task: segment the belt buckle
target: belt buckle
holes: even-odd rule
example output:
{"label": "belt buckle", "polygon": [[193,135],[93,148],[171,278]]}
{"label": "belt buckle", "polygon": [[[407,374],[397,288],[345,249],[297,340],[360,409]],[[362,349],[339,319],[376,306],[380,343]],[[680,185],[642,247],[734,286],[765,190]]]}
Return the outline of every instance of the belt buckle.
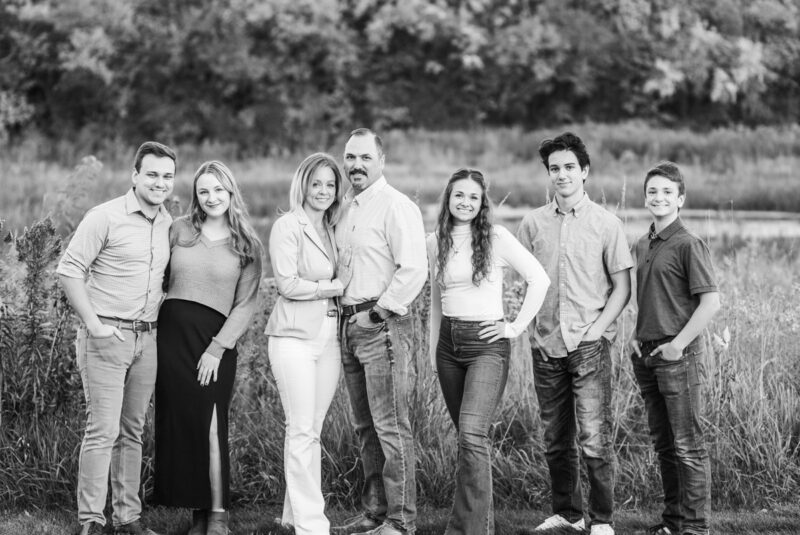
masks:
{"label": "belt buckle", "polygon": [[334,309],[331,309],[326,312],[327,317],[334,317],[338,316],[338,310]]}
{"label": "belt buckle", "polygon": [[132,320],[132,330],[135,332],[151,332],[151,327],[150,323],[142,320]]}

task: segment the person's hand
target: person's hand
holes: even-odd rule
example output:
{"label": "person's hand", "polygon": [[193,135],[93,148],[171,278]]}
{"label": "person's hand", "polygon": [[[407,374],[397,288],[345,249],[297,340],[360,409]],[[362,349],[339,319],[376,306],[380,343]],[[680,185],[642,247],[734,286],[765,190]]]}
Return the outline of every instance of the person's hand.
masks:
{"label": "person's hand", "polygon": [[634,337],[632,337],[629,342],[629,345],[632,350],[637,356],[638,358],[642,358],[642,353],[640,347],[639,341]]}
{"label": "person's hand", "polygon": [[597,333],[595,331],[595,324],[593,324],[586,332],[583,337],[581,341],[586,342],[593,342],[599,340],[603,336],[603,332]]}
{"label": "person's hand", "polygon": [[360,327],[369,329],[373,329],[377,324],[372,322],[369,316],[369,310],[363,310],[351,316],[347,323],[355,323]]}
{"label": "person's hand", "polygon": [[199,361],[197,366],[198,372],[197,379],[201,386],[207,386],[212,379],[216,383],[220,358],[214,356],[207,352],[204,352]]}
{"label": "person's hand", "polygon": [[652,355],[656,355],[660,354],[662,359],[668,361],[675,361],[680,360],[683,354],[683,350],[674,345],[672,341],[660,345],[650,353]]}
{"label": "person's hand", "polygon": [[352,248],[348,246],[341,251],[337,264],[336,271],[336,279],[339,280],[344,288],[348,286],[352,276]]}
{"label": "person's hand", "polygon": [[507,337],[506,335],[505,320],[492,321],[494,320],[488,320],[480,323],[480,327],[485,327],[478,332],[478,337],[482,339],[487,339],[488,337],[487,344]]}
{"label": "person's hand", "polygon": [[87,327],[87,330],[91,338],[100,339],[115,337],[121,341],[125,341],[125,338],[121,331],[115,326],[98,322],[97,326]]}

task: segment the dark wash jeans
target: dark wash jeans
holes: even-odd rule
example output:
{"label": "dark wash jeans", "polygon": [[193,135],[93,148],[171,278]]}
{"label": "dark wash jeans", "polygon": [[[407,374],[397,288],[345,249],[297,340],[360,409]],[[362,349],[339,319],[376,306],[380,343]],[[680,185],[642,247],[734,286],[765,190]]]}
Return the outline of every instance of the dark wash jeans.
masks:
{"label": "dark wash jeans", "polygon": [[546,362],[538,349],[533,349],[534,380],[543,423],[547,462],[551,479],[553,512],[574,523],[583,518],[583,508],[580,478],[580,462],[576,439],[586,465],[590,488],[588,513],[593,524],[613,523],[614,466],[610,407],[611,395],[611,362],[608,342],[602,338],[591,342],[581,342],[578,348],[562,358],[549,358]]}
{"label": "dark wash jeans", "polygon": [[411,315],[388,317],[385,323],[366,328],[347,321],[350,317],[343,317],[340,334],[341,340],[343,369],[354,418],[354,427],[359,441],[365,481],[362,493],[362,508],[367,515],[379,521],[384,521],[405,532],[414,532],[416,525],[415,451],[408,411],[408,392],[415,373],[411,354]]}
{"label": "dark wash jeans", "polygon": [[670,338],[653,342],[646,342],[641,345],[642,358],[632,355],[633,370],[646,407],[650,433],[659,459],[664,495],[665,508],[662,514],[663,523],[676,533],[705,534],[709,532],[710,494],[710,465],[701,421],[706,379],[705,362],[705,345],[702,337],[698,337],[685,348],[681,359],[674,361],[666,361],[658,355],[650,357],[650,352]]}
{"label": "dark wash jeans", "polygon": [[494,533],[491,454],[491,443],[488,435],[491,421],[504,390],[508,376],[510,347],[509,340],[504,338],[490,343],[477,337],[482,328],[477,321],[465,321],[443,317],[436,352],[436,363],[439,381],[448,411],[458,431],[458,457],[454,501],[446,531],[446,535],[465,534],[474,535]]}

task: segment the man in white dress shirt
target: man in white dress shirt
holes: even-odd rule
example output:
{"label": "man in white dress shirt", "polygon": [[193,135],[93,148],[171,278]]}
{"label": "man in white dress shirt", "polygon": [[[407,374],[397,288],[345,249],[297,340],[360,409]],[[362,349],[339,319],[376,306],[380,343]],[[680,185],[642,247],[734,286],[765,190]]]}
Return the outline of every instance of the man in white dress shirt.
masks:
{"label": "man in white dress shirt", "polygon": [[354,197],[336,230],[336,241],[340,251],[350,248],[352,252],[352,278],[342,297],[341,340],[343,366],[364,468],[365,484],[362,493],[362,512],[339,527],[341,531],[386,535],[414,533],[416,516],[415,465],[414,445],[408,413],[409,372],[413,373],[413,357],[410,353],[411,325],[409,307],[423,286],[427,276],[427,262],[423,222],[418,206],[388,183],[383,175],[385,157],[381,139],[373,131],[362,128],[352,132],[344,150],[344,169],[353,186]]}

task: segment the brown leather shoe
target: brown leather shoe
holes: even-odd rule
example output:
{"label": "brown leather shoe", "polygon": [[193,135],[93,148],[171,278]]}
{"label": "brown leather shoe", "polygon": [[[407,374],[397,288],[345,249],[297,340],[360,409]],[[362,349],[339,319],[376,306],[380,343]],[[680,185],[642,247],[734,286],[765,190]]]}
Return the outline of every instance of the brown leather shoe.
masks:
{"label": "brown leather shoe", "polygon": [[208,523],[206,535],[229,535],[230,531],[228,527],[229,517],[228,511],[220,512],[210,511],[208,514]]}
{"label": "brown leather shoe", "polygon": [[383,523],[369,516],[364,511],[358,514],[345,520],[341,525],[333,527],[332,531],[344,533],[356,532],[364,532],[372,530],[380,526]]}
{"label": "brown leather shoe", "polygon": [[206,535],[208,522],[208,510],[202,510],[194,509],[192,512],[192,525],[186,535]]}

